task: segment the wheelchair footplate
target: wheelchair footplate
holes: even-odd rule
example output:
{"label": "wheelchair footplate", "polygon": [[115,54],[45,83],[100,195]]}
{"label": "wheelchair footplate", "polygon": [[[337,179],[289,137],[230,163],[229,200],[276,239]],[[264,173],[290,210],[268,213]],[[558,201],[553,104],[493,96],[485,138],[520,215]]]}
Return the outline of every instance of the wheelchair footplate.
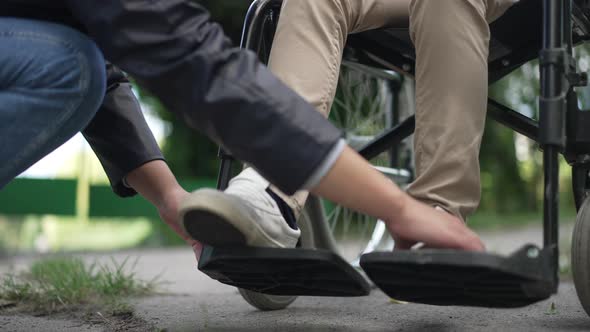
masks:
{"label": "wheelchair footplate", "polygon": [[362,256],[360,264],[372,281],[390,297],[403,301],[435,305],[450,305],[505,308],[522,307],[546,299],[557,291],[557,282],[553,276],[555,269],[553,261],[555,250],[551,248],[542,250],[533,245],[527,245],[507,257],[486,253],[451,250],[419,250],[370,253]]}
{"label": "wheelchair footplate", "polygon": [[199,269],[210,277],[223,283],[240,288],[272,295],[351,297],[368,295],[370,291],[370,285],[362,274],[346,262],[337,254],[324,250],[294,249],[242,247],[230,248],[217,248],[205,246],[199,261]]}

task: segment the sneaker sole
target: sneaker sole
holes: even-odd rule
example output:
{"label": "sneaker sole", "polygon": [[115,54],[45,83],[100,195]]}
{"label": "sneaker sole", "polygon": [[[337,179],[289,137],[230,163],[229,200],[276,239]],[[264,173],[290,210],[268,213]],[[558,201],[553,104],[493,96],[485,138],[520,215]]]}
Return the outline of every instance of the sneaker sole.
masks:
{"label": "sneaker sole", "polygon": [[245,246],[247,242],[245,237],[237,228],[230,224],[223,218],[212,212],[197,210],[192,211],[188,211],[183,218],[186,232],[195,240],[208,245],[221,247],[234,246]]}
{"label": "sneaker sole", "polygon": [[216,190],[208,189],[205,189],[192,193],[190,197],[181,204],[180,213],[181,225],[188,234],[194,239],[204,244],[216,247],[224,247],[247,246],[254,245],[266,247],[282,247],[279,243],[269,238],[260,228],[256,221],[251,220],[245,216],[246,213],[236,206],[236,203],[227,197],[227,195]]}

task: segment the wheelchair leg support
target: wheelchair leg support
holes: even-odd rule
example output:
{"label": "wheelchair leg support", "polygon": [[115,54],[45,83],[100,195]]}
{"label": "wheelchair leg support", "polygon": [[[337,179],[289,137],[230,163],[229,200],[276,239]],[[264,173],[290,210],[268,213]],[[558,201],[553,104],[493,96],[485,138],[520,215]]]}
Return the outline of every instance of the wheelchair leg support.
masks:
{"label": "wheelchair leg support", "polygon": [[[477,253],[443,250],[395,251],[391,253],[371,253],[361,257],[361,265],[371,279],[388,295],[399,300],[438,305],[460,305],[494,307],[515,307],[527,305],[547,298],[558,290],[558,197],[559,153],[563,152],[566,144],[566,122],[567,96],[571,86],[578,79],[572,57],[571,30],[571,0],[543,0],[543,47],[540,54],[541,83],[539,141],[544,151],[545,185],[544,208],[544,248],[540,249],[533,245],[526,245],[508,257],[499,256],[488,253]],[[532,136],[537,128],[521,121],[524,126],[520,129]],[[363,149],[369,151],[371,147]]]}
{"label": "wheelchair leg support", "polygon": [[[369,295],[370,285],[364,276],[334,252],[333,247],[329,242],[321,241],[325,249],[312,250],[299,248],[295,249],[243,247],[239,248],[217,248],[205,246],[199,260],[199,269],[220,282],[250,291],[249,296],[254,296],[259,299],[266,295],[296,296],[303,295],[348,297]],[[267,62],[282,0],[256,0],[252,4],[248,12],[244,26],[241,47],[256,52],[262,62]],[[218,182],[218,189],[222,190],[226,189],[231,178],[232,165],[236,162],[230,154],[220,149],[219,156],[221,160]],[[265,297],[266,303],[274,302],[273,298]]]}
{"label": "wheelchair leg support", "polygon": [[551,257],[552,267],[552,277],[554,280],[554,286],[556,291],[559,276],[558,251],[558,217],[559,197],[558,193],[559,183],[559,169],[558,150],[554,147],[546,146],[544,153],[544,175],[545,179],[544,198],[544,247],[552,253]]}
{"label": "wheelchair leg support", "polygon": [[[449,250],[432,250],[377,252],[363,255],[360,264],[372,281],[391,297],[412,302],[440,305],[460,305],[494,307],[519,307],[546,299],[558,290],[558,230],[559,154],[565,151],[569,133],[565,125],[573,98],[567,98],[573,87],[584,81],[582,74],[577,74],[573,57],[571,31],[572,0],[543,0],[543,45],[540,55],[541,90],[540,97],[540,119],[538,129],[538,138],[544,152],[545,189],[544,202],[544,249],[528,244],[509,256]],[[312,295],[355,296],[366,295],[369,290],[368,284],[353,268],[329,251],[321,250],[258,248],[242,248],[238,251],[229,249],[206,247],[199,263],[199,268],[221,282],[258,292],[275,295]],[[256,0],[251,7],[245,26],[242,47],[254,50],[265,60],[265,41],[272,38],[262,38],[265,24],[273,25],[281,0]],[[374,157],[413,132],[415,118],[410,118],[361,149],[359,153],[368,158]],[[224,189],[230,176],[232,158],[221,150],[222,165],[220,171],[219,189]],[[537,126],[521,120],[522,131],[536,138]]]}
{"label": "wheelchair leg support", "polygon": [[558,197],[559,183],[559,165],[558,154],[566,147],[566,123],[567,97],[570,86],[568,79],[573,63],[571,37],[567,37],[571,32],[571,0],[543,0],[543,47],[540,54],[541,91],[540,98],[540,143],[544,150],[544,174],[545,178],[544,197],[544,246],[554,254],[551,258],[555,291],[557,290],[559,266],[558,261],[558,217],[559,201]]}

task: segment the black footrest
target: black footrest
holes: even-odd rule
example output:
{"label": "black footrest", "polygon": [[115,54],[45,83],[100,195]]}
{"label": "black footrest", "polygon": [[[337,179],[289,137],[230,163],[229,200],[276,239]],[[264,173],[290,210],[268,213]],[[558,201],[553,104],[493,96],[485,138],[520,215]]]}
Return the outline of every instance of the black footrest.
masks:
{"label": "black footrest", "polygon": [[379,252],[363,255],[360,264],[372,281],[389,296],[398,300],[435,305],[453,305],[491,307],[519,307],[528,305],[547,298],[556,292],[557,282],[553,276],[555,268],[552,258],[555,254],[553,249],[540,250],[535,245],[527,245],[510,256],[506,257],[491,254],[449,250],[426,250]]}
{"label": "black footrest", "polygon": [[364,296],[369,294],[370,286],[364,276],[336,254],[327,251],[319,250],[262,248],[221,248],[205,247],[199,261],[199,269],[212,278],[226,284],[249,290],[272,295],[307,296],[326,296],[343,297]]}

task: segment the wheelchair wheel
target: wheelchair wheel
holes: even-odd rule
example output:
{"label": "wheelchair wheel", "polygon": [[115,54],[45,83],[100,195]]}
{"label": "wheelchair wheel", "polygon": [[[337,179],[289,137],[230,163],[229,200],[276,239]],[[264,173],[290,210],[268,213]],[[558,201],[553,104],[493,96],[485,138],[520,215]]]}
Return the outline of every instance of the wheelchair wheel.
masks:
{"label": "wheelchair wheel", "polygon": [[[353,65],[345,63],[340,76],[339,89],[330,116],[331,122],[344,131],[348,145],[356,149],[360,149],[382,133],[413,113],[414,94],[410,84],[403,86],[403,80],[394,74],[378,73],[360,65]],[[355,267],[359,267],[359,258],[363,254],[377,250],[392,250],[393,241],[386,230],[384,223],[378,220],[324,200],[321,204],[307,204],[306,208],[316,230],[316,244],[323,249],[334,250]],[[389,149],[370,161],[381,172],[402,187],[411,181],[412,173],[412,147],[411,140],[406,140],[401,146]],[[323,231],[318,225],[327,225],[327,236],[317,236]]]}
{"label": "wheelchair wheel", "polygon": [[590,198],[586,198],[581,206],[579,210],[575,227],[573,233],[571,252],[571,263],[574,282],[578,297],[586,313],[590,316]]}
{"label": "wheelchair wheel", "polygon": [[580,209],[586,198],[590,193],[590,169],[589,165],[585,164],[581,165],[575,164],[572,168],[572,185],[575,203],[578,210]]}
{"label": "wheelchair wheel", "polygon": [[285,308],[295,301],[298,298],[295,296],[276,296],[259,293],[252,291],[239,288],[239,292],[246,302],[247,302],[254,307],[260,310],[265,311],[280,310]]}

